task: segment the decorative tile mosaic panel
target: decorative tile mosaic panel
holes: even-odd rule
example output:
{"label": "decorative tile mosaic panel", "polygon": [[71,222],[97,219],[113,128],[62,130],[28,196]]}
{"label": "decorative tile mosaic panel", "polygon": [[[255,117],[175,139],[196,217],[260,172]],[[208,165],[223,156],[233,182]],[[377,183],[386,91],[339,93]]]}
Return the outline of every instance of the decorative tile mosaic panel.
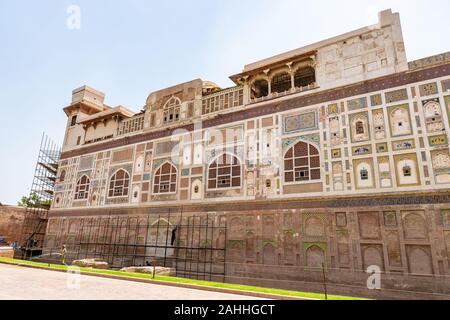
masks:
{"label": "decorative tile mosaic panel", "polygon": [[367,98],[365,97],[361,97],[363,98],[353,99],[355,100],[350,100],[347,102],[348,110],[348,111],[352,111],[360,109],[367,108]]}
{"label": "decorative tile mosaic panel", "polygon": [[409,99],[408,98],[407,89],[399,89],[401,90],[391,91],[393,92],[388,92],[385,94],[386,98],[386,103],[390,103],[400,101]]}
{"label": "decorative tile mosaic panel", "polygon": [[347,226],[347,217],[346,213],[336,213],[336,226],[339,228],[343,228]]}
{"label": "decorative tile mosaic panel", "polygon": [[329,105],[328,106],[328,114],[337,114],[339,113],[339,109],[338,104],[331,104]]}
{"label": "decorative tile mosaic panel", "polygon": [[371,154],[372,152],[371,148],[372,149],[370,145],[368,145],[366,146],[353,147],[352,150],[352,154],[355,156],[363,155],[367,154]]}
{"label": "decorative tile mosaic panel", "polygon": [[392,147],[394,151],[399,151],[403,150],[414,149],[415,147],[415,141],[412,139],[408,140],[406,140],[400,141],[392,142]]}
{"label": "decorative tile mosaic panel", "polygon": [[318,128],[317,117],[317,113],[313,111],[310,112],[289,116],[284,117],[284,133],[290,133],[300,131],[313,130]]}
{"label": "decorative tile mosaic panel", "polygon": [[433,95],[438,93],[438,89],[437,84],[436,82],[432,83],[426,84],[420,86],[420,94],[422,97],[425,96]]}
{"label": "decorative tile mosaic panel", "polygon": [[332,151],[332,158],[336,159],[337,158],[341,158],[341,149],[335,149],[333,150]]}
{"label": "decorative tile mosaic panel", "polygon": [[396,212],[392,211],[388,212],[384,212],[384,223],[386,227],[397,227],[397,223]]}
{"label": "decorative tile mosaic panel", "polygon": [[429,137],[429,142],[431,146],[439,146],[448,145],[448,140],[447,135],[441,135],[437,136]]}
{"label": "decorative tile mosaic panel", "polygon": [[162,142],[157,144],[156,147],[155,156],[158,156],[163,154],[172,153],[172,150],[174,150],[174,153],[177,153],[179,142],[177,141],[165,141],[167,142]]}
{"label": "decorative tile mosaic panel", "polygon": [[382,105],[382,98],[381,94],[376,94],[378,95],[374,95],[370,97],[371,102],[371,106],[377,106]]}
{"label": "decorative tile mosaic panel", "polygon": [[442,88],[443,92],[450,92],[450,80],[444,80],[446,81],[442,81]]}
{"label": "decorative tile mosaic panel", "polygon": [[377,151],[379,153],[384,153],[388,151],[388,148],[387,143],[381,143],[376,145]]}
{"label": "decorative tile mosaic panel", "polygon": [[79,169],[80,171],[83,170],[91,169],[93,167],[94,161],[94,157],[92,156],[87,156],[89,157],[85,157],[81,158],[79,166]]}

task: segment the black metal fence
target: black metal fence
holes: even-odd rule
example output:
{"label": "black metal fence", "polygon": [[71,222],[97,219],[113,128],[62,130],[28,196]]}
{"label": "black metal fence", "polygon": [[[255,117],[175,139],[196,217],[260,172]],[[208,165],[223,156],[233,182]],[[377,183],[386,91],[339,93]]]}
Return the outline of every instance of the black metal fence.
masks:
{"label": "black metal fence", "polygon": [[[223,281],[225,274],[226,222],[216,215],[193,215],[185,216],[181,213],[169,214],[152,214],[136,216],[121,216],[93,217],[83,219],[76,236],[67,238],[64,242],[68,249],[67,260],[97,259],[108,263],[111,268],[118,269],[129,267],[147,267],[154,266],[172,268],[176,276],[201,280]],[[56,252],[58,248],[47,248],[47,252],[51,251]]]}

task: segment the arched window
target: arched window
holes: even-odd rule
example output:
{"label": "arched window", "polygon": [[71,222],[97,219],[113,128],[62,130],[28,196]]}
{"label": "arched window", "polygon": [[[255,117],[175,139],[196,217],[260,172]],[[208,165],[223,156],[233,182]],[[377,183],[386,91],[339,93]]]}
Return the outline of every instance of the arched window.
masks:
{"label": "arched window", "polygon": [[227,154],[223,154],[217,158],[209,165],[208,172],[208,189],[212,189],[233,188],[241,186],[241,165],[239,160],[234,156]]}
{"label": "arched window", "polygon": [[309,85],[314,84],[316,80],[315,77],[315,72],[314,68],[310,67],[305,67],[307,68],[301,68],[296,71],[294,75],[294,83],[295,87],[305,87]]}
{"label": "arched window", "polygon": [[62,171],[61,169],[60,178],[60,182],[64,182],[65,180],[66,175],[66,171],[63,169]]}
{"label": "arched window", "polygon": [[251,97],[254,98],[259,98],[267,96],[269,94],[269,90],[268,81],[264,79],[259,79],[254,82],[251,89]]}
{"label": "arched window", "polygon": [[302,182],[316,180],[320,180],[321,176],[320,169],[320,158],[318,150],[313,145],[302,142],[298,142],[295,146],[288,150],[285,155],[284,162],[285,182]]}
{"label": "arched window", "polygon": [[153,192],[154,194],[169,193],[176,193],[177,175],[177,171],[176,167],[171,164],[167,162],[160,166],[156,172],[154,178],[154,183]]}
{"label": "arched window", "polygon": [[111,197],[119,197],[128,196],[129,190],[130,177],[128,173],[124,169],[120,169],[111,177],[109,187],[109,191],[108,196]]}
{"label": "arched window", "polygon": [[276,74],[272,79],[271,84],[271,92],[275,93],[282,93],[291,89],[292,82],[291,81],[291,76],[287,72],[283,72],[283,73]]}
{"label": "arched window", "polygon": [[75,195],[75,200],[83,200],[88,198],[90,183],[90,179],[85,175],[83,175],[78,181],[76,186]]}
{"label": "arched window", "polygon": [[166,123],[171,123],[180,120],[180,112],[181,102],[178,98],[174,97],[171,97],[166,103],[163,108],[163,122]]}

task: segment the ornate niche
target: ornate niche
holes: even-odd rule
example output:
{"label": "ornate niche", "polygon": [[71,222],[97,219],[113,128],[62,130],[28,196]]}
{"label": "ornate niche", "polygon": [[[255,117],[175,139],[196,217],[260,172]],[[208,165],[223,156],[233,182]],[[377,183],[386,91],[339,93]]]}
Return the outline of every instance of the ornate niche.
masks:
{"label": "ornate niche", "polygon": [[326,245],[324,244],[318,244],[309,243],[305,244],[305,263],[307,267],[311,268],[311,271],[321,271],[323,265],[326,265]]}
{"label": "ornate niche", "polygon": [[406,250],[408,259],[409,273],[416,275],[432,275],[434,274],[430,247],[426,246],[407,245]]}
{"label": "ornate niche", "polygon": [[404,155],[398,155],[394,156],[394,158],[397,180],[398,186],[417,186],[421,184],[419,174],[418,167],[417,154],[406,154]]}
{"label": "ornate niche", "polygon": [[342,163],[343,162],[339,161],[337,162],[333,162],[332,166],[333,178],[333,187],[335,191],[343,191],[344,189],[344,176]]}
{"label": "ornate niche", "polygon": [[336,146],[341,144],[340,129],[340,127],[339,116],[337,116],[329,118],[329,124],[330,134],[331,144],[332,146]]}
{"label": "ornate niche", "polygon": [[363,263],[363,266],[364,270],[365,270],[371,266],[377,266],[382,270],[384,270],[384,262],[383,249],[382,245],[378,245],[372,244],[370,245],[361,245],[361,251]]}
{"label": "ornate niche", "polygon": [[439,99],[435,99],[431,100],[425,101],[423,103],[425,122],[426,122],[427,132],[430,133],[441,132],[445,129],[442,117],[442,111],[441,107],[439,103]]}
{"label": "ornate niche", "polygon": [[357,189],[369,189],[375,186],[374,180],[373,165],[373,159],[360,159],[353,161],[354,171],[355,180]]}
{"label": "ornate niche", "polygon": [[404,236],[406,240],[428,240],[429,236],[428,228],[426,219],[423,211],[406,211],[402,213],[403,226],[404,232]]}
{"label": "ornate niche", "polygon": [[403,104],[405,105],[393,106],[388,109],[389,115],[389,120],[391,129],[391,133],[393,137],[401,136],[406,135],[412,134],[412,129],[409,110],[409,104]]}
{"label": "ornate niche", "polygon": [[325,242],[327,237],[327,218],[326,214],[314,213],[306,213],[302,215],[302,230],[303,238],[310,240],[315,240]]}
{"label": "ornate niche", "polygon": [[379,216],[379,212],[362,212],[358,214],[359,228],[361,238],[365,240],[381,240],[381,234]]}
{"label": "ornate niche", "polygon": [[431,152],[433,166],[436,182],[438,184],[445,184],[450,183],[450,155],[448,149],[440,150]]}
{"label": "ornate niche", "polygon": [[373,111],[373,123],[375,135],[375,139],[377,140],[381,140],[386,138],[385,123],[384,114],[382,109],[378,109]]}
{"label": "ornate niche", "polygon": [[388,157],[379,157],[378,160],[379,175],[380,185],[383,188],[388,188],[392,187],[392,178],[391,173],[390,162]]}
{"label": "ornate niche", "polygon": [[192,179],[191,188],[191,199],[194,200],[200,200],[202,199],[203,191],[203,186],[202,179],[200,178],[194,178],[196,179]]}
{"label": "ornate niche", "polygon": [[370,135],[368,121],[368,116],[367,112],[363,112],[365,113],[359,113],[350,115],[351,135],[352,142],[361,142],[370,140]]}
{"label": "ornate niche", "polygon": [[142,174],[144,170],[144,156],[145,155],[141,154],[137,156],[134,165],[134,174]]}

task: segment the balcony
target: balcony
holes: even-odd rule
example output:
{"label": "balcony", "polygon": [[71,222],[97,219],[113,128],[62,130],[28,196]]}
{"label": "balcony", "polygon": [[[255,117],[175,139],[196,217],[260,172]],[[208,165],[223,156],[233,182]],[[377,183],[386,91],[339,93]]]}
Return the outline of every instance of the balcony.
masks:
{"label": "balcony", "polygon": [[292,88],[283,92],[273,92],[268,94],[268,95],[256,98],[251,98],[249,102],[249,104],[253,104],[265,101],[271,100],[282,97],[294,94],[302,93],[314,90],[320,87],[315,83],[313,83],[306,86]]}
{"label": "balcony", "polygon": [[129,134],[140,131],[142,131],[144,127],[144,123],[145,113],[141,113],[129,119],[123,120],[120,122],[118,130],[117,136],[121,136]]}
{"label": "balcony", "polygon": [[220,91],[203,97],[202,106],[202,114],[204,115],[229,109],[239,107],[244,105],[244,91],[242,86],[225,89]]}

